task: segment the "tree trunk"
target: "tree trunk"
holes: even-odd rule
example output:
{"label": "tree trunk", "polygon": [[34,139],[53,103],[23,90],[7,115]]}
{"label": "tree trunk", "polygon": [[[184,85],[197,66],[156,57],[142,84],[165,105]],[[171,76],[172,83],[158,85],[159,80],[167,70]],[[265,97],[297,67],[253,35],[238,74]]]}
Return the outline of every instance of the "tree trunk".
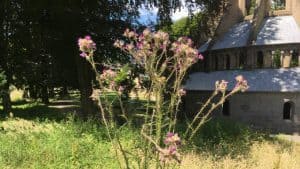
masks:
{"label": "tree trunk", "polygon": [[83,58],[80,58],[79,56],[76,56],[76,60],[78,76],[79,88],[81,95],[80,99],[81,103],[81,114],[80,116],[84,118],[93,117],[97,114],[97,107],[93,100],[89,97],[92,95],[93,90],[92,86],[93,74],[90,64]]}
{"label": "tree trunk", "polygon": [[30,98],[35,99],[37,99],[38,96],[37,95],[36,87],[33,85],[29,85],[29,89],[27,90],[29,90],[29,94]]}
{"label": "tree trunk", "polygon": [[67,85],[63,85],[63,87],[59,94],[60,94],[61,99],[62,98],[66,96],[68,96],[68,90]]}
{"label": "tree trunk", "polygon": [[10,97],[9,84],[6,84],[3,88],[2,95],[3,109],[4,113],[8,114],[12,112],[11,100]]}
{"label": "tree trunk", "polygon": [[42,86],[41,95],[43,104],[44,103],[45,104],[49,104],[49,97],[48,92],[48,88],[45,84],[45,86]]}

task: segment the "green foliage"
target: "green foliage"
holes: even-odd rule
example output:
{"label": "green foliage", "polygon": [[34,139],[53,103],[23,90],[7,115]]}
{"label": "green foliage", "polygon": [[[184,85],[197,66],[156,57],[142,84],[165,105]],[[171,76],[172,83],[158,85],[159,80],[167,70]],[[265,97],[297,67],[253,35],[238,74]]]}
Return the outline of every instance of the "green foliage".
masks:
{"label": "green foliage", "polygon": [[213,16],[206,11],[203,12],[200,12],[192,16],[186,17],[184,17],[176,21],[171,25],[171,29],[166,30],[173,38],[177,38],[182,36],[186,36],[191,38],[194,42],[197,47],[207,41],[208,38],[212,36],[216,26],[213,21],[215,16]]}
{"label": "green foliage", "polygon": [[274,66],[277,68],[281,67],[281,54],[280,50],[276,50],[274,56]]}
{"label": "green foliage", "polygon": [[271,9],[274,10],[284,10],[285,9],[285,5],[286,1],[285,3],[286,0],[272,0],[272,2],[271,6],[272,4]]}
{"label": "green foliage", "polygon": [[189,20],[189,18],[188,17],[184,17],[173,23],[172,28],[172,32],[171,32],[173,36],[177,37],[182,36],[189,36],[191,32],[191,30],[196,28],[197,24],[195,19]]}
{"label": "green foliage", "polygon": [[117,75],[114,81],[118,84],[120,84],[126,80],[128,80],[128,79],[131,69],[128,64],[124,65],[117,73]]}
{"label": "green foliage", "polygon": [[256,0],[249,0],[247,6],[247,15],[253,15],[254,13],[254,11],[256,7]]}

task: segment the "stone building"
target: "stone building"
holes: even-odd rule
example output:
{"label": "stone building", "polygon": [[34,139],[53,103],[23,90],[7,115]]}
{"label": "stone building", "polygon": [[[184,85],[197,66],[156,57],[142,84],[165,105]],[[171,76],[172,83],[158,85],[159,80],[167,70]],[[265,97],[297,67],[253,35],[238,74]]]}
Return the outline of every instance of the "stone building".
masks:
{"label": "stone building", "polygon": [[223,116],[253,125],[255,127],[269,129],[276,132],[299,133],[300,129],[300,59],[299,55],[300,47],[300,0],[257,0],[254,4],[252,0],[229,0],[227,8],[220,20],[215,36],[199,48],[200,52],[204,54],[205,58],[204,62],[198,63],[193,69],[185,86],[187,93],[185,104],[185,110],[189,113],[195,113],[196,107],[200,107],[203,100],[205,100],[212,91],[216,80],[222,80],[233,81],[236,75],[243,75],[248,81],[250,88],[246,93],[236,95],[226,101],[222,108],[213,113],[217,116]]}

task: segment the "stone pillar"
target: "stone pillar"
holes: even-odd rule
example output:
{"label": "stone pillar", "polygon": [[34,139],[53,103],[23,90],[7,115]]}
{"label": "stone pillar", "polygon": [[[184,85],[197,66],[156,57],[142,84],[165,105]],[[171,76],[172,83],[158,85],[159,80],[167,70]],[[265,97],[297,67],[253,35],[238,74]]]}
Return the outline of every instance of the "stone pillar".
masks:
{"label": "stone pillar", "polygon": [[286,0],[286,9],[284,10],[289,11],[291,12],[292,10],[292,0]]}
{"label": "stone pillar", "polygon": [[286,52],[282,51],[279,53],[281,53],[280,58],[281,67],[283,67],[284,53]]}
{"label": "stone pillar", "polygon": [[271,68],[272,66],[272,56],[271,52],[267,51],[268,52],[264,52],[264,61],[263,59],[264,66],[263,67],[267,68]]}
{"label": "stone pillar", "polygon": [[299,50],[298,53],[298,68],[300,65],[300,59]]}
{"label": "stone pillar", "polygon": [[276,67],[275,62],[274,64],[275,54],[277,52],[273,51],[271,53],[271,66],[272,68]]}
{"label": "stone pillar", "polygon": [[289,68],[291,66],[292,52],[286,52],[282,55],[283,57],[283,62],[282,60],[283,64],[282,63],[283,66],[281,67],[285,68]]}

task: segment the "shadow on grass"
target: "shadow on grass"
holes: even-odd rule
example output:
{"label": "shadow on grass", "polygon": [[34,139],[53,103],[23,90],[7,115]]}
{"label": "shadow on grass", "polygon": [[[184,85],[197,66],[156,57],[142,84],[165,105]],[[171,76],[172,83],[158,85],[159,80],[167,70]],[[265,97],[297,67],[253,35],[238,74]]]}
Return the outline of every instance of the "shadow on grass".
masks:
{"label": "shadow on grass", "polygon": [[[279,144],[282,149],[286,149],[290,147],[291,144],[281,140],[281,141],[276,138],[272,138],[268,132],[265,132],[254,130],[247,126],[227,119],[213,119],[206,123],[202,127],[198,132],[192,141],[192,144],[186,145],[186,150],[195,150],[200,153],[206,153],[215,157],[218,158],[229,156],[233,158],[241,156],[246,156],[250,154],[251,147],[254,143],[258,143],[267,142]],[[182,130],[182,125],[179,130]]]}
{"label": "shadow on grass", "polygon": [[[16,102],[18,103],[13,103],[13,108],[12,113],[13,111],[13,116],[16,117],[28,120],[36,120],[43,121],[47,120],[56,121],[61,121],[71,114],[74,114],[74,112],[79,110],[79,106],[75,104],[72,105],[70,104],[64,107],[61,107],[62,103],[57,103],[59,104],[52,103],[51,106],[46,105],[38,102]],[[4,113],[2,109],[0,111],[0,115],[1,119],[5,119],[9,115],[5,113]]]}

